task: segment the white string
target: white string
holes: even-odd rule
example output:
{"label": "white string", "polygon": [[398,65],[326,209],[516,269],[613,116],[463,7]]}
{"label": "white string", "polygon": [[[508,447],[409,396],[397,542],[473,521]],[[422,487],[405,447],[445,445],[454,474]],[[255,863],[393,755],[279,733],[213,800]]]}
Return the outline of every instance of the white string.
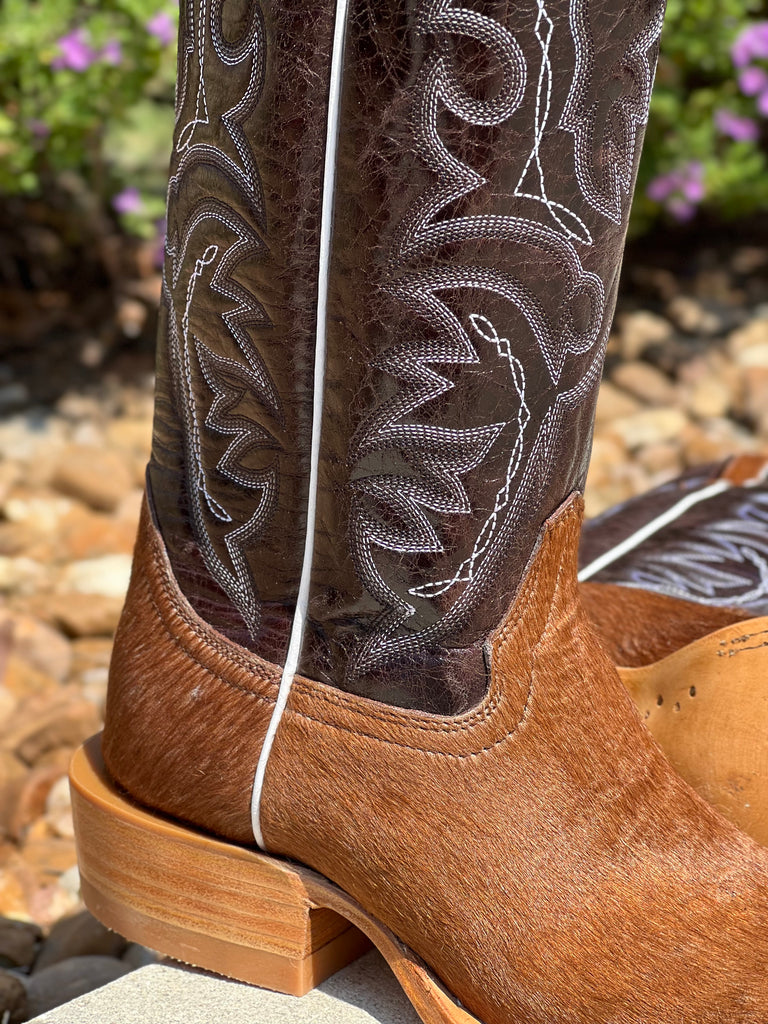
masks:
{"label": "white string", "polygon": [[313,561],[324,390],[326,349],[327,306],[340,114],[342,70],[349,0],[337,0],[330,75],[319,249],[312,434],[306,533],[301,577],[285,662],[277,698],[264,741],[255,775],[251,804],[251,817],[254,836],[260,848],[266,849],[260,821],[261,800],[266,769],[276,734],[288,700],[301,653],[308,605]]}

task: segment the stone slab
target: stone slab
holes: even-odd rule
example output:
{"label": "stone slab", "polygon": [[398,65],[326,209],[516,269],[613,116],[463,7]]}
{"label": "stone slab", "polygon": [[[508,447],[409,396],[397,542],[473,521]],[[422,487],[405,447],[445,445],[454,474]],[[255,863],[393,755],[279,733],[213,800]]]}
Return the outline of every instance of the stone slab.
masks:
{"label": "stone slab", "polygon": [[325,982],[322,986],[300,999],[269,992],[170,962],[143,967],[114,982],[34,1019],[28,1024],[217,1024],[220,1020],[232,1024],[419,1024],[419,1020],[381,956],[374,950]]}

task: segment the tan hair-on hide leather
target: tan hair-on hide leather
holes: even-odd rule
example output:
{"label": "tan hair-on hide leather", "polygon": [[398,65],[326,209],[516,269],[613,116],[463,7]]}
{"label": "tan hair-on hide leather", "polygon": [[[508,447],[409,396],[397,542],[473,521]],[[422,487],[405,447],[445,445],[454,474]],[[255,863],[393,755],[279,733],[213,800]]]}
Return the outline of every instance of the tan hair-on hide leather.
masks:
{"label": "tan hair-on hide leather", "polygon": [[620,666],[635,667],[649,665],[695,641],[723,627],[750,618],[748,614],[729,608],[712,607],[635,588],[604,583],[582,583],[579,587],[581,603],[597,633],[606,652],[613,663]]}
{"label": "tan hair-on hide leather", "polygon": [[[261,821],[270,850],[310,865],[341,886],[418,953],[482,1024],[763,1024],[768,1020],[768,854],[718,816],[677,777],[645,729],[578,603],[575,578],[581,502],[572,500],[550,520],[509,614],[488,645],[490,689],[478,708],[453,719],[393,708],[298,677],[267,770]],[[191,612],[174,586],[160,543],[146,513],[142,521],[133,579],[112,669],[105,741],[106,762],[116,779],[140,802],[239,841],[248,840],[250,787],[280,671],[214,634]]]}

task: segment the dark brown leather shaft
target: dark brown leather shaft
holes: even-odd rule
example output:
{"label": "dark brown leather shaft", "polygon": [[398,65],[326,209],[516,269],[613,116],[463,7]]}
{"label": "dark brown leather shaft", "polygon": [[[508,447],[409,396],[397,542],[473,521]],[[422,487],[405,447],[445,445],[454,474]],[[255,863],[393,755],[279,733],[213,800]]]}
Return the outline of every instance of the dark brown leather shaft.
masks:
{"label": "dark brown leather shaft", "polygon": [[[300,671],[305,675],[389,703],[454,714],[478,703],[488,686],[484,646],[515,592],[546,517],[583,484],[598,385],[663,17],[663,0],[466,0],[351,0],[346,19],[327,316],[318,333],[327,357],[310,601]],[[188,10],[182,37],[180,104],[171,193],[166,329],[160,360],[158,422],[150,477],[159,521],[181,586],[203,618],[266,658],[282,663],[301,572],[309,481],[318,250],[333,12],[327,0],[311,9],[288,0],[230,4],[209,0]]]}

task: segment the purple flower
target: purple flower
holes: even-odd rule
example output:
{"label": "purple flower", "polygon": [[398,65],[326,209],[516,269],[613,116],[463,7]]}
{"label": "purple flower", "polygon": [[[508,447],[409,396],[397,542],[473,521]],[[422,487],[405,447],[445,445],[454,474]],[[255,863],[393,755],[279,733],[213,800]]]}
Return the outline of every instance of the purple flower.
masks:
{"label": "purple flower", "polygon": [[142,202],[140,194],[137,188],[133,187],[128,187],[114,196],[112,200],[113,209],[119,214],[123,215],[140,212],[142,206]]}
{"label": "purple flower", "polygon": [[743,30],[733,44],[731,53],[734,65],[739,68],[745,68],[754,58],[761,59],[768,58],[768,22],[764,21],[752,24]]}
{"label": "purple flower", "polygon": [[679,222],[685,222],[691,220],[696,211],[695,204],[681,197],[673,197],[666,203],[666,208],[671,215]]}
{"label": "purple flower", "polygon": [[176,34],[176,29],[173,20],[167,11],[158,11],[146,24],[147,31],[159,41],[162,46],[168,46],[174,41]]}
{"label": "purple flower", "polygon": [[663,202],[674,192],[679,188],[681,183],[679,172],[670,172],[666,174],[660,175],[653,179],[649,183],[646,190],[648,197],[657,202]]}
{"label": "purple flower", "polygon": [[739,87],[744,94],[748,96],[756,95],[768,88],[768,72],[763,68],[756,66],[750,66],[742,70],[738,77],[738,81]]}
{"label": "purple flower", "polygon": [[155,267],[162,268],[164,263],[166,253],[165,252],[167,229],[167,218],[163,218],[156,223],[157,232],[156,243],[154,258]]}
{"label": "purple flower", "polygon": [[757,99],[757,108],[760,114],[765,117],[768,117],[768,89],[767,89],[761,93]]}
{"label": "purple flower", "polygon": [[725,108],[720,108],[715,113],[715,124],[718,131],[722,134],[740,142],[755,142],[759,135],[759,128],[757,123],[750,118],[740,116]]}
{"label": "purple flower", "polygon": [[27,124],[32,135],[39,139],[47,138],[51,132],[50,126],[40,119],[33,118],[28,120]]}
{"label": "purple flower", "polygon": [[107,41],[102,48],[99,56],[107,63],[116,66],[120,65],[122,61],[122,47],[119,40],[114,38]]}
{"label": "purple flower", "polygon": [[51,62],[51,67],[55,70],[67,69],[80,73],[85,71],[97,60],[97,55],[88,42],[87,33],[81,27],[59,38],[57,43],[60,52]]}
{"label": "purple flower", "polygon": [[665,209],[676,219],[680,221],[690,220],[695,214],[697,204],[703,200],[705,193],[703,165],[697,161],[690,162],[665,174],[659,175],[650,182],[646,190],[649,198],[664,205]]}

